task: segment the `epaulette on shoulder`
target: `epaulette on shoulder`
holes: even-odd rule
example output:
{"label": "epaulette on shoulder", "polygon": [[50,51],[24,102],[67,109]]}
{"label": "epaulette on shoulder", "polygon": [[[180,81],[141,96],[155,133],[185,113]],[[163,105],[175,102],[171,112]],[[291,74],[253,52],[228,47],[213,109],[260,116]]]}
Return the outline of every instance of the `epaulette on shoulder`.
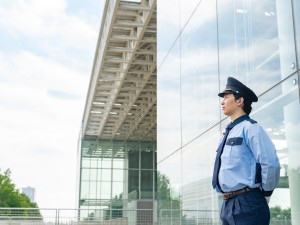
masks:
{"label": "epaulette on shoulder", "polygon": [[253,124],[257,123],[258,122],[254,120],[250,118],[246,120]]}

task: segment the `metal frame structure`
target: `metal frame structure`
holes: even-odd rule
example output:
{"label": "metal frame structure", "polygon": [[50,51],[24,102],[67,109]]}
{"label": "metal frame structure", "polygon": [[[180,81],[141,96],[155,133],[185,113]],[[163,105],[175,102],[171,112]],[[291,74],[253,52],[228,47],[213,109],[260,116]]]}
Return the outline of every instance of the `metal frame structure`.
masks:
{"label": "metal frame structure", "polygon": [[126,0],[106,0],[95,56],[83,118],[82,133],[83,138],[87,139],[108,140],[156,140],[156,101],[156,39],[157,35],[156,28],[156,0],[124,1]]}

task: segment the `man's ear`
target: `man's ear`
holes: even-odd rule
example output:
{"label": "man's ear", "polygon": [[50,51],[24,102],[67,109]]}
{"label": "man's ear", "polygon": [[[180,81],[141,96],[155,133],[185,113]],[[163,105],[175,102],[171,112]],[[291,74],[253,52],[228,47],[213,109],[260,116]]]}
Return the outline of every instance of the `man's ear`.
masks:
{"label": "man's ear", "polygon": [[242,105],[244,105],[244,99],[245,98],[241,97],[236,101],[238,101],[238,105],[244,106]]}

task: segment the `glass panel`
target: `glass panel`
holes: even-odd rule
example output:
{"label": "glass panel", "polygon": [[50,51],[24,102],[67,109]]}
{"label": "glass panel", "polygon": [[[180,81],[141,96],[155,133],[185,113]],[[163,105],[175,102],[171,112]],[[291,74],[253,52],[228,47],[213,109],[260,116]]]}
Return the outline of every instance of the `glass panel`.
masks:
{"label": "glass panel", "polygon": [[178,151],[160,163],[158,165],[158,187],[157,198],[159,199],[158,204],[159,210],[166,209],[180,209],[180,202],[179,198],[180,194],[180,189],[182,185],[181,166],[181,156],[180,158],[181,151]]}
{"label": "glass panel", "polygon": [[112,166],[112,159],[108,158],[109,159],[103,158],[105,159],[101,159],[101,167],[104,168],[111,168]]}
{"label": "glass panel", "polygon": [[120,199],[122,199],[123,191],[124,183],[122,182],[114,182],[112,183],[113,187],[113,192],[112,194],[113,198]]}
{"label": "glass panel", "polygon": [[233,76],[240,80],[247,85],[248,85],[259,95],[277,83],[283,78],[291,74],[294,70],[291,69],[291,64],[295,59],[294,45],[291,18],[291,10],[290,1],[280,1],[266,0],[262,1],[232,0],[227,1],[218,1],[219,41],[219,47],[220,51],[219,58],[221,82],[220,88],[224,89],[228,75]]}
{"label": "glass panel", "polygon": [[295,32],[296,40],[297,46],[296,44],[297,49],[298,61],[298,68],[296,69],[299,69],[300,63],[300,31],[300,1],[298,0],[293,0],[293,10],[294,16]]}
{"label": "glass panel", "polygon": [[124,177],[124,170],[120,169],[113,169],[113,181],[123,181]]}
{"label": "glass panel", "polygon": [[218,86],[218,52],[217,45],[216,12],[216,5],[215,1],[203,0],[193,15],[182,34],[181,73],[182,103],[181,101],[182,121],[182,143],[183,145],[192,140],[202,132],[218,122],[219,120],[219,107],[217,99]]}
{"label": "glass panel", "polygon": [[96,186],[97,184],[96,189],[96,198],[99,199],[101,198],[101,181],[97,181]]}
{"label": "glass panel", "polygon": [[153,197],[153,171],[151,170],[142,170],[141,173],[141,199],[152,199]]}
{"label": "glass panel", "polygon": [[82,169],[81,172],[81,180],[89,180],[90,169]]}
{"label": "glass panel", "polygon": [[153,169],[153,151],[147,150],[141,152],[141,168],[144,169]]}
{"label": "glass panel", "polygon": [[[181,29],[184,29],[185,24],[186,26],[187,21],[191,24],[192,23],[197,26],[200,22],[201,24],[201,20],[195,23],[195,20],[194,22],[188,21],[192,15],[197,7],[200,8],[204,8],[207,6],[204,6],[203,0],[180,0],[180,21]],[[208,10],[204,15],[203,13],[203,17],[205,17],[209,16],[214,17],[214,14],[210,14],[210,13]],[[194,15],[193,16],[194,18]]]}
{"label": "glass panel", "polygon": [[[219,211],[219,206],[221,202],[219,203],[215,197],[216,194],[211,185],[212,174],[215,157],[216,153],[217,145],[221,136],[221,133],[219,129],[219,126],[215,126],[203,135],[198,138],[183,148],[182,159],[182,196],[181,201],[182,209],[187,210],[204,210],[211,209]],[[219,216],[217,214],[213,216],[216,218]]]}
{"label": "glass panel", "polygon": [[101,185],[101,199],[111,199],[111,182],[102,182]]}
{"label": "glass panel", "polygon": [[[177,188],[181,186],[181,175],[180,171],[181,165],[180,163],[179,152],[176,153],[169,157],[161,163],[158,164],[159,171],[157,176],[158,188],[157,194],[158,204],[158,213],[159,218],[163,218],[164,224],[170,224],[170,220],[173,223],[174,220],[175,224],[180,224],[178,216],[180,216],[180,201],[179,188]],[[171,169],[170,167],[171,164]]]}
{"label": "glass panel", "polygon": [[91,158],[90,161],[90,168],[97,168],[98,166],[98,162],[97,158]]}
{"label": "glass panel", "polygon": [[295,44],[293,24],[292,11],[291,1],[283,1],[277,0],[276,2],[278,22],[277,21],[278,31],[279,46],[280,56],[281,72],[282,80],[291,74],[296,71],[296,65]]}
{"label": "glass panel", "polygon": [[297,82],[297,76],[292,76],[283,83],[277,86],[261,97],[256,110],[253,113],[253,118],[259,122],[265,129],[268,133],[276,147],[281,166],[281,174],[278,188],[274,191],[269,204],[272,215],[271,220],[283,220],[292,218],[292,224],[294,225],[299,224],[300,220],[300,197],[299,193],[300,177],[300,161],[298,160],[300,157],[300,144],[299,140],[300,126],[300,117],[299,92]]}
{"label": "glass panel", "polygon": [[116,169],[124,169],[124,159],[118,159],[114,158],[113,161],[113,168]]}
{"label": "glass panel", "polygon": [[93,181],[90,181],[89,187],[90,185],[89,192],[89,198],[91,199],[95,199],[97,196],[96,191],[97,193],[97,182]]}
{"label": "glass panel", "polygon": [[97,179],[97,174],[98,170],[96,169],[91,169],[90,172],[90,180],[92,181],[96,181]]}
{"label": "glass panel", "polygon": [[81,189],[80,198],[83,199],[89,198],[89,182],[87,181],[82,181],[81,183],[81,187],[80,187]]}
{"label": "glass panel", "polygon": [[128,170],[128,199],[138,199],[139,187],[139,171],[137,170]]}
{"label": "glass panel", "polygon": [[128,154],[129,167],[130,169],[133,168],[138,169],[139,167],[139,155],[140,151],[138,150],[134,151],[129,151]]}
{"label": "glass panel", "polygon": [[110,169],[102,169],[100,170],[101,172],[101,181],[111,181],[111,176],[112,170]]}
{"label": "glass panel", "polygon": [[157,131],[158,137],[157,148],[159,149],[157,157],[159,161],[179,148],[181,143],[181,133],[180,110],[180,63],[179,44],[177,41],[175,45],[172,49],[165,60],[163,64],[159,69],[157,79],[158,79],[158,83],[157,116]]}
{"label": "glass panel", "polygon": [[158,20],[157,29],[157,43],[159,51],[157,53],[158,58],[157,63],[157,65],[160,65],[168,53],[169,50],[175,41],[179,34],[179,0],[165,0],[161,1],[157,1],[157,8],[159,9],[157,15],[157,22]]}
{"label": "glass panel", "polygon": [[90,167],[90,158],[82,158],[82,165],[80,166],[85,167]]}

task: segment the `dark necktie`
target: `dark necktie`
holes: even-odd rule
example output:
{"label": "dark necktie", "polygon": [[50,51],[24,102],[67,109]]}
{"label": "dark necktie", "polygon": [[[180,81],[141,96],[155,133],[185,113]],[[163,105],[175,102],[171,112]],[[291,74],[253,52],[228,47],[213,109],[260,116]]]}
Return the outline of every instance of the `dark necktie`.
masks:
{"label": "dark necktie", "polygon": [[222,141],[219,146],[217,150],[217,152],[215,162],[213,175],[212,184],[213,188],[215,188],[217,184],[218,186],[218,188],[222,191],[220,186],[218,176],[221,163],[221,155],[223,151],[226,140],[228,135],[230,131],[233,127],[234,126],[233,123],[231,123],[226,127],[225,132]]}

